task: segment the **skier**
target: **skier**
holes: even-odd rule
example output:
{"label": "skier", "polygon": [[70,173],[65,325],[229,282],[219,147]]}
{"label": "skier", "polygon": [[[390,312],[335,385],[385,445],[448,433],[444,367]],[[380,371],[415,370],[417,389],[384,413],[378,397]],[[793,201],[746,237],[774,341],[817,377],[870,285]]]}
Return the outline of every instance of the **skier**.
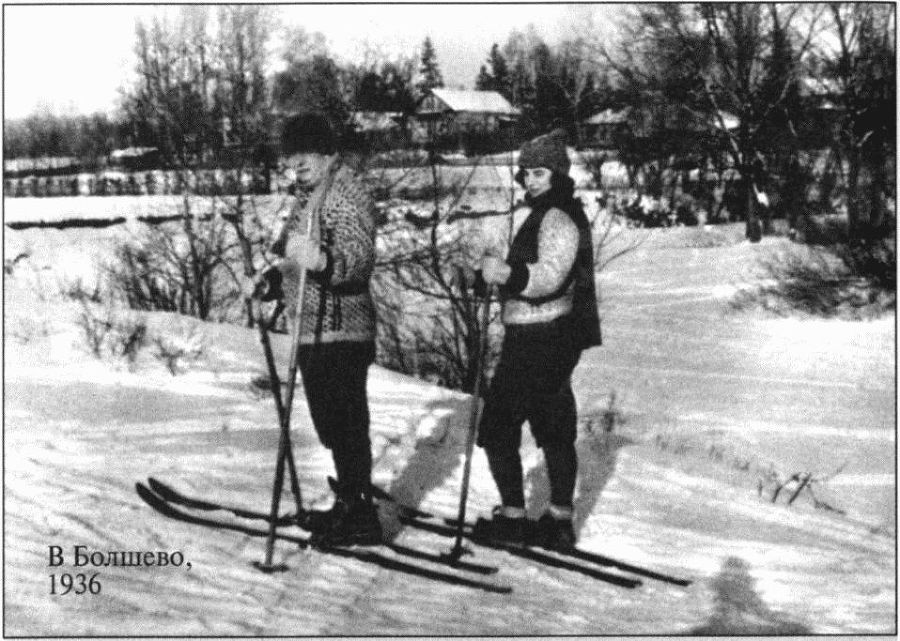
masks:
{"label": "skier", "polygon": [[[284,299],[287,318],[295,317],[301,268],[307,273],[300,315],[299,367],[314,427],[322,444],[331,451],[337,477],[334,504],[326,514],[301,524],[314,530],[313,540],[321,546],[372,545],[382,542],[381,527],[371,493],[372,462],[367,395],[367,372],[375,357],[375,313],[368,285],[374,265],[375,230],[373,202],[360,180],[338,155],[338,135],[325,116],[320,114],[302,114],[286,120],[280,141],[288,168],[296,172],[296,186],[301,190],[326,190],[322,206],[315,213],[296,206],[278,234],[270,252],[278,257],[256,284],[255,294],[263,300]],[[307,224],[301,218],[311,215],[318,217],[308,237],[303,232]]]}
{"label": "skier", "polygon": [[483,258],[472,268],[480,268],[480,282],[499,287],[505,332],[500,358],[486,397],[477,442],[483,448],[502,500],[486,528],[486,537],[506,543],[521,544],[527,542],[522,464],[519,451],[522,425],[526,419],[539,447],[543,448],[551,489],[551,504],[537,524],[541,544],[553,549],[571,549],[576,542],[573,524],[573,497],[577,474],[576,437],[576,405],[569,378],[584,348],[602,344],[594,284],[593,251],[590,225],[574,192],[563,130],[556,130],[522,145],[516,179],[526,190],[524,205],[513,211],[511,241],[483,249]]}

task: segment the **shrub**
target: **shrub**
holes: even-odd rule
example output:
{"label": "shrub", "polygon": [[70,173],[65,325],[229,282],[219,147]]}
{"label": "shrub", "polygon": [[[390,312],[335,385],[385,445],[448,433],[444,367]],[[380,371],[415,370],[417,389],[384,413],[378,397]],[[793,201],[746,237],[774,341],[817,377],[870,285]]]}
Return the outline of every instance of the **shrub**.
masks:
{"label": "shrub", "polygon": [[891,292],[896,291],[896,244],[893,239],[885,238],[853,240],[835,247],[834,252],[847,268],[850,274],[865,280],[872,291]]}
{"label": "shrub", "polygon": [[125,359],[129,366],[133,366],[142,347],[146,344],[147,328],[145,319],[141,316],[125,314],[111,305],[99,306],[90,304],[86,298],[80,299],[81,310],[76,320],[89,350],[96,358],[102,358],[107,355]]}
{"label": "shrub", "polygon": [[243,311],[238,305],[240,294],[234,282],[231,263],[236,260],[236,245],[223,221],[217,218],[180,223],[165,223],[148,229],[140,236],[120,243],[114,249],[113,261],[105,268],[112,294],[123,299],[131,309],[150,311],[170,311],[193,316],[205,320],[234,320],[242,317]]}
{"label": "shrub", "polygon": [[796,310],[816,316],[860,318],[877,314],[895,307],[895,280],[893,268],[887,266],[896,264],[892,245],[885,244],[882,252],[874,252],[869,248],[847,244],[833,247],[819,247],[799,248],[774,255],[762,262],[763,271],[768,277],[767,284],[740,293],[732,303],[738,309],[757,305],[781,315]]}
{"label": "shrub", "polygon": [[78,278],[67,282],[60,285],[60,293],[66,298],[79,302],[88,301],[94,303],[101,303],[103,296],[103,288],[99,279],[89,286],[82,278]]}
{"label": "shrub", "polygon": [[201,357],[204,351],[204,337],[192,326],[189,330],[178,332],[172,335],[155,335],[153,341],[155,348],[154,356],[159,360],[164,363],[169,372],[174,376],[180,373],[186,363],[195,361]]}

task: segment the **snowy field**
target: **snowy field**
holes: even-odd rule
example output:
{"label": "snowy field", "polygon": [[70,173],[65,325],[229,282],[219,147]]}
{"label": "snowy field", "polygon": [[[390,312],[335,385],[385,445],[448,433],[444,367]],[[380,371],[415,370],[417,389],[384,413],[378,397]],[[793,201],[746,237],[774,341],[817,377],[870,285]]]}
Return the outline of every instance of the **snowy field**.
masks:
{"label": "snowy field", "polygon": [[[500,572],[486,577],[412,557],[409,552],[446,553],[453,540],[399,524],[396,509],[385,503],[381,515],[393,549],[376,548],[379,557],[494,586],[512,587],[510,595],[414,575],[366,561],[302,550],[285,539],[277,542],[275,559],[288,565],[287,573],[264,575],[250,565],[263,558],[265,539],[168,520],[150,509],[134,492],[134,482],[157,476],[185,492],[268,511],[277,438],[274,404],[250,382],[265,369],[255,331],[155,313],[147,315],[150,336],[196,337],[204,352],[173,377],[148,347],[133,364],[90,356],[75,323],[78,306],[59,297],[59,284],[90,275],[95,257],[106,253],[125,225],[100,230],[4,229],[5,256],[29,252],[5,278],[5,635],[423,635],[800,634],[896,634],[895,318],[858,322],[787,318],[729,310],[728,301],[738,288],[754,280],[757,258],[782,247],[783,238],[747,245],[738,228],[654,230],[638,250],[613,263],[601,277],[605,345],[584,354],[573,379],[581,413],[576,526],[582,547],[621,563],[693,582],[687,587],[613,568],[604,571],[643,582],[632,588],[478,547],[470,561],[496,566]],[[468,398],[374,366],[369,374],[376,483],[405,503],[443,516],[456,513]],[[306,503],[327,505],[330,459],[316,441],[300,393],[294,414],[294,443]],[[180,551],[192,567],[74,567],[74,546],[87,551]],[[783,478],[799,472],[822,480],[816,493],[832,510],[816,508],[804,492],[792,505],[771,502],[765,469]],[[534,516],[547,505],[546,477],[539,452],[527,438],[523,451]],[[469,514],[487,514],[497,499],[482,453],[476,451]],[[51,595],[51,575],[86,573],[103,585],[99,594]],[[614,393],[617,419],[610,434],[600,425]],[[5,201],[7,220],[22,220],[18,199]],[[50,546],[63,548],[65,565],[50,568]],[[287,338],[276,335],[276,350],[284,356]]]}

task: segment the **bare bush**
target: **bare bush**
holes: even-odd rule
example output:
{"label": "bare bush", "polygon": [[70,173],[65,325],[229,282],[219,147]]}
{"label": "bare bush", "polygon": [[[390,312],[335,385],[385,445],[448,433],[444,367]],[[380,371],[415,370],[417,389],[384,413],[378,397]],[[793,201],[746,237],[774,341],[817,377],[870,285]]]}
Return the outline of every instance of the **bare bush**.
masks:
{"label": "bare bush", "polygon": [[102,302],[103,296],[103,286],[99,279],[89,285],[81,278],[77,278],[60,284],[59,289],[61,294],[66,298],[79,302],[88,301],[86,302],[98,303]]}
{"label": "bare bush", "polygon": [[874,239],[856,239],[835,247],[834,252],[851,274],[866,281],[871,294],[888,293],[893,294],[896,290],[896,245],[894,239],[886,238],[876,238]]}
{"label": "bare bush", "polygon": [[233,308],[240,296],[228,264],[236,259],[236,244],[223,221],[217,217],[187,222],[191,216],[188,212],[181,223],[165,223],[147,228],[141,235],[120,243],[114,250],[113,260],[104,268],[111,292],[125,301],[130,308],[148,311],[168,311],[194,316],[203,320],[233,320],[235,316]]}
{"label": "bare bush", "polygon": [[[436,217],[429,229],[421,230],[403,220],[388,226],[382,235],[389,247],[387,259],[379,262],[372,284],[379,317],[378,329],[379,359],[385,366],[428,379],[452,388],[471,391],[476,377],[478,345],[481,332],[479,314],[485,302],[476,299],[457,275],[456,268],[468,262],[465,245],[459,231],[442,225]],[[496,359],[496,346],[484,362],[493,363]]]}
{"label": "bare bush", "polygon": [[780,497],[785,497],[785,504],[791,506],[803,493],[807,495],[815,508],[838,513],[845,514],[843,510],[837,508],[821,497],[821,491],[825,484],[840,473],[846,465],[846,462],[829,475],[818,475],[807,471],[794,473],[784,476],[780,474],[774,468],[770,468],[765,475],[760,477],[758,484],[758,495],[763,499],[767,494],[771,503],[777,503]]}
{"label": "bare bush", "polygon": [[758,307],[783,315],[798,311],[816,316],[858,318],[873,316],[896,307],[894,271],[895,257],[891,244],[884,243],[882,253],[849,243],[832,247],[795,248],[774,255],[762,261],[762,269],[767,278],[766,283],[740,292],[732,301],[732,308],[739,309]]}
{"label": "bare bush", "polygon": [[153,337],[153,343],[155,347],[154,356],[164,364],[173,377],[182,372],[186,364],[198,360],[204,353],[204,337],[193,326],[189,330],[171,335],[157,335]]}
{"label": "bare bush", "polygon": [[18,252],[18,254],[11,258],[4,258],[4,274],[8,276],[12,276],[16,270],[19,263],[30,258],[31,252],[29,251]]}
{"label": "bare bush", "polygon": [[140,351],[146,344],[147,334],[146,320],[142,316],[125,313],[111,305],[92,305],[85,299],[80,299],[81,309],[75,322],[82,331],[82,335],[90,352],[97,358],[108,356],[124,358],[130,367],[134,365]]}

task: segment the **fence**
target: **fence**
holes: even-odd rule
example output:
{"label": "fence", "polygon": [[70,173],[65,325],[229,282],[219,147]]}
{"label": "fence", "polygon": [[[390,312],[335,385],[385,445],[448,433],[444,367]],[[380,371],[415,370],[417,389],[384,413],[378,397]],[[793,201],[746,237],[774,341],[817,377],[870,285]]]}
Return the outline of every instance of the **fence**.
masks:
{"label": "fence", "polygon": [[4,178],[4,197],[45,197],[175,195],[186,193],[201,195],[228,195],[282,193],[288,191],[291,180],[286,176],[262,170],[235,170],[211,169],[185,172],[156,170],[136,172],[124,172],[106,171],[99,173],[82,173],[65,176],[29,176]]}

